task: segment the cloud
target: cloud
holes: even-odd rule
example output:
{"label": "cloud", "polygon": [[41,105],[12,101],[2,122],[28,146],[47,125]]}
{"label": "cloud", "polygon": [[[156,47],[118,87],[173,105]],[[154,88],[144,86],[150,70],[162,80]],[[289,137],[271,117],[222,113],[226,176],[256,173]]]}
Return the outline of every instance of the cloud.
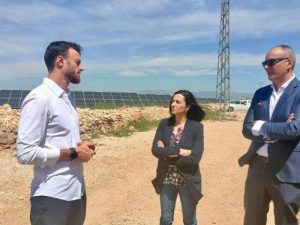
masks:
{"label": "cloud", "polygon": [[31,52],[32,50],[33,49],[29,47],[31,46],[27,46],[20,44],[22,43],[14,43],[0,42],[0,58],[6,59],[9,55],[13,53],[13,55],[22,54],[27,54]]}
{"label": "cloud", "polygon": [[134,70],[125,70],[123,71],[122,71],[118,73],[120,76],[129,77],[142,77],[147,75],[148,74],[144,72],[146,71]]}
{"label": "cloud", "polygon": [[[164,56],[148,58],[150,57],[128,58],[117,62],[112,59],[101,60],[83,59],[84,73],[92,75],[103,76],[108,75],[116,77],[120,76],[125,77],[165,76],[185,77],[202,76],[212,76],[216,75],[216,70],[218,61],[217,54],[211,53],[203,53],[201,54],[190,54],[174,56]],[[43,60],[28,60],[24,59],[22,62],[1,63],[0,66],[1,70],[6,72],[4,73],[11,78],[24,77],[40,76],[47,73]],[[260,54],[255,54],[231,52],[230,63],[231,68],[251,67],[255,68],[259,68],[266,55]],[[297,55],[298,59],[300,55]]]}
{"label": "cloud", "polygon": [[216,76],[216,70],[212,69],[201,69],[197,70],[175,70],[171,71],[174,76],[177,77],[191,77],[208,76]]}
{"label": "cloud", "polygon": [[[71,40],[79,43],[84,47],[83,58],[85,69],[84,73],[97,77],[104,76],[114,79],[121,77],[135,77],[141,79],[145,77],[168,78],[216,76],[217,60],[217,53],[219,34],[220,4],[215,1],[199,0],[153,0],[149,1],[141,0],[101,0],[77,1],[73,2],[65,0],[35,1],[0,1],[0,23],[1,27],[0,44],[0,67],[6,77],[13,79],[20,77],[39,76],[46,74],[46,68],[43,61],[43,53],[48,43],[54,40]],[[258,69],[264,57],[260,46],[265,46],[288,36],[296,43],[296,39],[300,30],[300,22],[298,18],[300,11],[299,0],[292,0],[285,3],[281,1],[267,0],[262,6],[260,1],[243,1],[235,0],[231,2],[230,17],[230,32],[232,45],[230,65],[232,69],[244,71]]]}
{"label": "cloud", "polygon": [[230,58],[230,65],[233,67],[247,67],[251,66],[256,67],[254,66],[259,66],[262,64],[260,64],[263,60],[265,56],[261,54],[254,54],[244,53],[240,53],[232,52]]}
{"label": "cloud", "polygon": [[[151,45],[192,41],[200,43],[214,42],[218,39],[220,13],[219,6],[212,9],[206,9],[206,0],[185,0],[179,1],[163,0],[153,0],[149,1],[135,0],[129,1],[115,0],[113,1],[85,1],[74,4],[68,4],[62,1],[39,2],[35,1],[19,3],[7,2],[0,5],[0,15],[2,34],[0,40],[19,42],[21,36],[23,44],[27,39],[29,44],[34,44],[43,40],[49,40],[61,38],[68,39],[74,39],[83,42],[87,46],[97,46],[122,44]],[[300,8],[270,10],[270,9],[259,10],[254,8],[240,6],[240,8],[232,7],[230,14],[230,26],[232,38],[239,37],[253,37],[258,38],[268,36],[278,32],[297,32],[300,28],[300,22],[297,18],[300,12]]]}
{"label": "cloud", "polygon": [[52,19],[60,16],[67,12],[67,11],[62,8],[46,2],[36,2],[32,1],[34,2],[23,3],[19,3],[15,4],[12,2],[1,3],[0,8],[0,19],[6,23],[9,23],[17,25],[22,24],[31,23],[35,23],[33,24],[39,23],[48,19]]}
{"label": "cloud", "polygon": [[[117,63],[113,61],[97,62],[88,60],[84,63],[89,73],[96,74],[113,74],[116,76],[141,77],[146,76],[174,76],[178,77],[189,76],[203,76],[216,75],[217,61],[217,54],[209,53],[205,53],[201,54],[191,54],[176,56],[165,56],[149,58],[143,58],[137,59],[133,58],[124,60]],[[232,52],[230,64],[232,68],[237,67],[252,67],[256,68],[260,66],[261,61],[264,59],[264,55],[259,54],[237,53]]]}
{"label": "cloud", "polygon": [[298,16],[300,12],[299,4],[298,7],[292,9],[262,10],[252,9],[232,10],[230,13],[231,26],[230,24],[231,34],[235,37],[240,37],[247,38],[251,37],[258,38],[269,37],[273,35],[278,35],[278,31],[282,34],[295,33],[299,33],[300,29],[300,21],[298,20]]}
{"label": "cloud", "polygon": [[3,76],[0,76],[0,79],[6,79],[4,80],[11,79],[15,79],[19,77],[24,77],[43,76],[47,74],[47,70],[46,67],[42,61],[29,61],[25,60],[21,62],[1,63],[0,66]]}

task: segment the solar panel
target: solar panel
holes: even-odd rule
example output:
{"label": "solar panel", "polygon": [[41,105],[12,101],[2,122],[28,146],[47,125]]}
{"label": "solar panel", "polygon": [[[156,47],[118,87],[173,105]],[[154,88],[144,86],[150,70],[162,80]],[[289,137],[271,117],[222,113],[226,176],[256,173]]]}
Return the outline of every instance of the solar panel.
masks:
{"label": "solar panel", "polygon": [[86,99],[94,99],[94,95],[93,92],[83,92],[85,100]]}
{"label": "solar panel", "polygon": [[121,97],[121,98],[125,100],[125,99],[130,100],[131,98],[129,93],[120,93]]}
{"label": "solar panel", "polygon": [[115,105],[118,106],[124,106],[125,105],[123,101],[124,100],[113,100],[115,101]]}
{"label": "solar panel", "polygon": [[86,99],[85,102],[85,107],[89,107],[90,108],[95,107],[96,103],[95,103],[94,99]]}
{"label": "solar panel", "polygon": [[118,94],[125,96],[129,96],[131,94],[128,92],[121,92]]}
{"label": "solar panel", "polygon": [[155,98],[156,96],[152,94],[145,94],[146,97],[150,100],[155,100]]}
{"label": "solar panel", "polygon": [[11,93],[10,98],[20,98],[22,95],[22,91],[20,90],[12,90]]}
{"label": "solar panel", "polygon": [[14,98],[10,98],[8,102],[9,105],[10,103],[11,108],[20,108],[20,99]]}
{"label": "solar panel", "polygon": [[103,99],[95,99],[96,104],[103,103],[105,103],[105,100]]}
{"label": "solar panel", "polygon": [[25,97],[21,97],[23,98],[20,98],[20,107],[21,107],[23,100],[24,102]]}
{"label": "solar panel", "polygon": [[140,99],[139,95],[138,95],[134,93],[130,93],[130,96],[132,100],[140,100]]}
{"label": "solar panel", "polygon": [[10,99],[7,98],[0,98],[0,105],[7,104],[8,104],[8,100]]}
{"label": "solar panel", "polygon": [[11,93],[11,90],[1,90],[1,97],[5,98],[9,98]]}
{"label": "solar panel", "polygon": [[75,99],[84,99],[84,97],[83,92],[75,91],[74,92]]}
{"label": "solar panel", "polygon": [[166,95],[161,95],[161,98],[164,100],[170,101],[171,97],[172,96]]}
{"label": "solar panel", "polygon": [[30,91],[28,90],[23,90],[22,93],[21,97],[24,98],[28,95]]}
{"label": "solar panel", "polygon": [[[168,105],[171,96],[167,95],[140,94],[128,92],[95,92],[87,91],[89,92],[75,91],[70,91],[71,96],[75,102],[77,107],[87,107],[94,108],[98,104],[108,104],[116,106],[137,106],[160,105]],[[0,90],[0,104],[10,104],[12,108],[19,108],[22,102],[27,95],[31,90]]]}
{"label": "solar panel", "polygon": [[133,101],[133,106],[145,106],[145,104],[141,101]]}
{"label": "solar panel", "polygon": [[122,99],[121,95],[119,94],[121,93],[112,93],[113,100],[114,99]]}
{"label": "solar panel", "polygon": [[[124,104],[124,107],[130,107],[134,106],[134,105],[133,101],[127,100],[123,100]],[[140,105],[141,107],[141,104]]]}
{"label": "solar panel", "polygon": [[93,92],[93,93],[95,100],[100,99],[104,100],[102,99],[104,99],[103,96],[102,92]]}
{"label": "solar panel", "polygon": [[103,99],[107,100],[105,99],[113,99],[112,94],[111,92],[102,92],[103,98]]}
{"label": "solar panel", "polygon": [[155,100],[161,100],[161,97],[159,96],[153,96],[151,97]]}
{"label": "solar panel", "polygon": [[70,92],[71,97],[74,101],[75,100],[75,96],[74,92]]}
{"label": "solar panel", "polygon": [[114,100],[112,100],[106,99],[105,102],[107,104],[115,105]]}
{"label": "solar panel", "polygon": [[83,107],[84,108],[85,107],[85,103],[84,99],[76,99],[76,106],[79,107]]}
{"label": "solar panel", "polygon": [[138,97],[143,100],[148,100],[147,96],[143,94],[139,94]]}

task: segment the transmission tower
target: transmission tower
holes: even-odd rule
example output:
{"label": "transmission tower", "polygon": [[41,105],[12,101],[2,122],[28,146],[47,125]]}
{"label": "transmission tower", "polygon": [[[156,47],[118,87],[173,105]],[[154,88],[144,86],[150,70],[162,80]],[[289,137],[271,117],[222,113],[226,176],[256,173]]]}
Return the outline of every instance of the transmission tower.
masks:
{"label": "transmission tower", "polygon": [[219,41],[218,62],[217,75],[216,96],[216,100],[220,111],[225,112],[225,105],[230,99],[230,56],[229,33],[229,0],[221,0],[221,9],[220,26]]}

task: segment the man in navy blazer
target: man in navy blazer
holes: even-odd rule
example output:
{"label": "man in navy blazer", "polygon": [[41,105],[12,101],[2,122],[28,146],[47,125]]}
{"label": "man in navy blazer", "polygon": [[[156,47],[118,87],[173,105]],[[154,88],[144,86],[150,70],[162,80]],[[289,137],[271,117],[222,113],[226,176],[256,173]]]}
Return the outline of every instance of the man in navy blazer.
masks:
{"label": "man in navy blazer", "polygon": [[299,225],[296,216],[299,209],[300,201],[300,146],[299,142],[300,138],[300,83],[293,72],[295,66],[296,60],[295,54],[291,47],[284,45],[279,45],[271,48],[266,55],[265,60],[262,64],[272,84],[257,90],[255,93],[250,107],[245,118],[243,126],[243,135],[252,141],[247,153],[242,156],[239,160],[240,167],[249,163],[248,173],[245,184],[244,204],[245,210],[244,225],[265,225],[267,220],[267,215],[270,201],[273,201],[274,205],[275,225]]}

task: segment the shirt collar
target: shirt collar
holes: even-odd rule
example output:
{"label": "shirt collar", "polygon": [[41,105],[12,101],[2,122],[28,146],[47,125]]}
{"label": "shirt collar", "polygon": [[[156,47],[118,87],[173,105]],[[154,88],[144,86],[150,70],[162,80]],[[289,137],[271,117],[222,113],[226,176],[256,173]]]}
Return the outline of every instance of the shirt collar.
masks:
{"label": "shirt collar", "polygon": [[[278,88],[278,92],[281,92],[285,90],[286,88],[295,77],[295,74],[293,74],[293,76],[282,85]],[[275,88],[273,82],[271,86],[273,90],[274,92],[275,90]]]}
{"label": "shirt collar", "polygon": [[43,83],[49,87],[54,93],[57,97],[61,97],[64,93],[68,93],[66,92],[57,84],[52,80],[48,78],[45,77],[43,80]]}

